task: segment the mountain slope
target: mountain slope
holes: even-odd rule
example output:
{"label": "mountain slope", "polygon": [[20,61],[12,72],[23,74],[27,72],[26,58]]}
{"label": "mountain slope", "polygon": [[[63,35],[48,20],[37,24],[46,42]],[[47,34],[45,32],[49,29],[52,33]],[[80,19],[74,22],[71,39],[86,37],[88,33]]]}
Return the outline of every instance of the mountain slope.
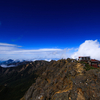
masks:
{"label": "mountain slope", "polygon": [[37,69],[40,67],[44,66],[49,62],[43,61],[37,61],[33,62],[22,65],[16,67],[4,68],[0,67],[0,100],[18,100],[24,95],[27,90],[32,84],[33,82],[34,84],[36,77],[37,79],[37,75],[35,74]]}
{"label": "mountain slope", "polygon": [[31,86],[25,94],[20,100],[100,100],[100,90],[99,92],[100,86],[100,69],[93,69],[86,71],[86,66],[76,61],[72,62],[74,61],[69,59],[67,60],[62,60],[64,59],[56,61],[52,61],[47,65],[49,66],[44,66],[37,70],[37,74],[40,76],[36,79],[36,82],[31,85]]}
{"label": "mountain slope", "polygon": [[100,98],[100,69],[92,69],[94,68],[88,65],[89,64],[80,63],[72,59],[60,59],[62,60],[54,61],[53,60],[49,62],[45,61],[39,61],[23,63],[24,64],[16,67],[4,68],[0,67],[0,100],[43,100],[99,100]]}

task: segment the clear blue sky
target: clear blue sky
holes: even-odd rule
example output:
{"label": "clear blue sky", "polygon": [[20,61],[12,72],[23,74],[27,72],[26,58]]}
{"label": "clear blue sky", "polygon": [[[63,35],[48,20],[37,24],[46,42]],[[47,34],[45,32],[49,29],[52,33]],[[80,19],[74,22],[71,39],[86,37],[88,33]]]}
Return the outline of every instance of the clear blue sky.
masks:
{"label": "clear blue sky", "polygon": [[32,49],[51,48],[58,48],[62,49],[67,48],[76,48],[82,43],[86,40],[94,40],[98,39],[99,42],[100,40],[100,1],[98,0],[1,0],[0,3],[0,43],[3,43],[14,44],[22,46],[21,49]]}

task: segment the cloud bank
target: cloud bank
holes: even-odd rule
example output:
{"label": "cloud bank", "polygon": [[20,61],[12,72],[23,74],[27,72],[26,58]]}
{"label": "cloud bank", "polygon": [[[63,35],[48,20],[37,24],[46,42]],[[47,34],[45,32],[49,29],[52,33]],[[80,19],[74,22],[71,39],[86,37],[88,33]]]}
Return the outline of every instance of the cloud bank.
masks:
{"label": "cloud bank", "polygon": [[2,64],[1,67],[6,67],[4,68],[9,67],[16,67],[16,65],[9,65],[9,66]]}
{"label": "cloud bank", "polygon": [[64,49],[54,48],[50,48],[36,49],[38,50],[33,49],[29,50],[25,49],[21,49],[21,46],[16,45],[14,44],[0,43],[0,59],[21,59],[22,61],[22,59],[26,60],[30,59],[28,60],[36,60],[45,59],[43,60],[48,59],[57,59],[66,58],[70,55],[69,54],[68,52],[72,49]]}
{"label": "cloud bank", "polygon": [[92,41],[94,40],[87,40],[79,46],[78,50],[71,55],[72,58],[78,58],[80,56],[89,56],[93,59],[97,59],[100,60],[100,43],[96,40]]}
{"label": "cloud bank", "polygon": [[79,48],[67,48],[63,49],[57,48],[50,48],[34,49],[22,49],[21,46],[20,46],[13,44],[4,43],[0,43],[0,60],[16,59],[15,60],[17,59],[24,60],[46,60],[55,59],[55,60],[59,59],[66,58],[70,57],[75,59],[79,57],[80,56],[89,56],[93,59],[97,59],[100,60],[100,43],[96,40],[86,40],[84,43],[80,44]]}

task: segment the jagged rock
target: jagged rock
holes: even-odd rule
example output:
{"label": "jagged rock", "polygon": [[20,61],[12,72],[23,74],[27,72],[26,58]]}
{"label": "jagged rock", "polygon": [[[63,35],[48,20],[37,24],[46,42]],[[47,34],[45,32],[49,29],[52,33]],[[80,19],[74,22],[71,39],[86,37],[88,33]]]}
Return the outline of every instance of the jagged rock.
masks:
{"label": "jagged rock", "polygon": [[[32,91],[33,96],[32,94],[31,100],[99,100],[100,98],[100,91],[99,93],[100,85],[99,87],[100,79],[100,74],[99,70],[95,69],[87,71],[84,70],[84,66],[81,64],[80,63],[71,61],[71,59],[64,60],[62,59],[63,60],[53,61],[50,63],[51,64],[47,66],[40,77],[36,79],[35,87],[36,87],[34,91]],[[24,94],[27,95],[27,94],[28,93]],[[24,99],[27,100],[29,99]]]}
{"label": "jagged rock", "polygon": [[[32,73],[33,67],[34,66],[35,73],[38,77],[36,79],[35,83],[32,84],[32,85],[21,99],[22,100],[100,100],[100,69],[93,69],[86,71],[85,68],[86,66],[82,64],[77,62],[78,61],[74,61],[71,59],[60,59],[62,60],[47,62],[39,62],[39,61],[28,65],[26,69],[26,67],[22,67],[25,68],[22,70],[26,70],[27,69],[30,75]],[[25,74],[21,73],[23,71],[17,72],[20,73],[24,75]],[[5,73],[7,71],[6,69]],[[11,72],[13,71],[11,70],[10,70]],[[22,69],[21,67],[20,70]]]}

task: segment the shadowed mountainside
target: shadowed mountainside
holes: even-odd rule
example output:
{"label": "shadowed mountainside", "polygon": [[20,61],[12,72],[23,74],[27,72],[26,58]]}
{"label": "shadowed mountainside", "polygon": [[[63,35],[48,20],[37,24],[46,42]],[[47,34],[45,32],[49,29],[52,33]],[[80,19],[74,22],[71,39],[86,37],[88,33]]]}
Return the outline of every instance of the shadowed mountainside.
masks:
{"label": "shadowed mountainside", "polygon": [[37,75],[35,74],[37,69],[40,67],[44,66],[49,63],[45,61],[36,61],[34,62],[30,62],[26,64],[21,65],[16,67],[12,67],[6,68],[0,67],[0,100],[18,100],[24,95],[27,90],[32,84],[33,82],[34,84],[36,77],[37,79]]}

